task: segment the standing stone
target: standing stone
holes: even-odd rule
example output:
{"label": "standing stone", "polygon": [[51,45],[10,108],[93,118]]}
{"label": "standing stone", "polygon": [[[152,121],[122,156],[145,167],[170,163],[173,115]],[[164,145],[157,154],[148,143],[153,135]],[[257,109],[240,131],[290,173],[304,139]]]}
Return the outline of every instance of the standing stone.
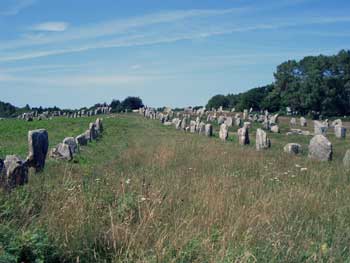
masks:
{"label": "standing stone", "polygon": [[180,130],[182,126],[182,120],[178,119],[175,121],[175,128],[178,130]]}
{"label": "standing stone", "polygon": [[206,124],[205,127],[205,136],[210,137],[213,135],[213,126],[210,124]]}
{"label": "standing stone", "polygon": [[307,125],[307,120],[303,117],[300,118],[300,123],[301,127],[306,127]]}
{"label": "standing stone", "polygon": [[75,139],[76,143],[77,144],[82,146],[87,145],[88,141],[85,134],[80,134],[82,135],[78,135]]}
{"label": "standing stone", "polygon": [[233,121],[232,117],[227,117],[224,123],[229,127],[232,127],[233,123]]}
{"label": "standing stone", "polygon": [[263,129],[268,130],[270,130],[270,124],[269,120],[265,115],[264,120],[262,124]]}
{"label": "standing stone", "polygon": [[336,138],[344,139],[346,136],[346,128],[341,125],[336,125],[334,128]]}
{"label": "standing stone", "polygon": [[184,130],[186,129],[187,125],[187,119],[185,116],[182,120],[181,125],[181,129]]}
{"label": "standing stone", "polygon": [[259,128],[258,128],[256,132],[256,150],[260,151],[261,150],[270,148],[271,144],[271,142],[269,138],[267,136],[266,132]]}
{"label": "standing stone", "polygon": [[195,133],[196,131],[196,121],[192,120],[190,122],[190,133]]}
{"label": "standing stone", "polygon": [[72,160],[73,156],[69,145],[64,143],[59,143],[56,147],[52,149],[50,153],[50,157],[56,159],[68,160],[68,161]]}
{"label": "standing stone", "polygon": [[242,121],[240,117],[237,117],[235,120],[235,124],[237,127],[241,127],[242,123]]}
{"label": "standing stone", "polygon": [[323,123],[319,121],[314,121],[314,134],[317,135],[323,135],[325,136],[327,134],[328,126]]}
{"label": "standing stone", "polygon": [[270,131],[274,133],[280,133],[280,130],[278,125],[274,125],[270,127]]}
{"label": "standing stone", "polygon": [[90,123],[89,126],[89,128],[91,140],[93,140],[97,139],[98,135],[97,130],[96,132],[96,127],[95,123]]}
{"label": "standing stone", "polygon": [[68,137],[63,140],[63,143],[69,145],[70,149],[72,153],[73,154],[78,153],[79,150],[78,145],[76,142],[74,137]]}
{"label": "standing stone", "polygon": [[341,125],[342,127],[342,120],[341,119],[337,119],[332,122],[332,127],[334,127],[338,125]]}
{"label": "standing stone", "polygon": [[350,149],[348,149],[345,154],[344,158],[343,159],[343,164],[345,168],[349,170],[350,168]]}
{"label": "standing stone", "polygon": [[276,114],[270,118],[270,124],[273,125],[278,123],[278,120],[279,114]]}
{"label": "standing stone", "polygon": [[323,135],[315,135],[311,140],[308,148],[309,150],[309,158],[321,161],[328,161],[332,159],[332,153],[333,153],[332,149],[332,145],[330,141]]}
{"label": "standing stone", "polygon": [[101,134],[103,131],[103,124],[101,119],[99,118],[97,118],[95,122],[95,127],[98,134]]}
{"label": "standing stone", "polygon": [[249,129],[251,128],[251,122],[244,122],[243,127],[245,127]]}
{"label": "standing stone", "polygon": [[206,134],[205,133],[205,123],[204,122],[200,122],[198,129],[198,133],[202,135]]}
{"label": "standing stone", "polygon": [[296,126],[297,124],[296,118],[292,117],[294,118],[291,118],[290,123],[291,126]]}
{"label": "standing stone", "polygon": [[28,181],[28,167],[26,163],[21,160],[18,156],[14,155],[9,155],[7,156],[6,156],[5,160],[0,160],[0,184],[4,187],[8,189],[12,189],[18,185],[22,185],[27,183]]}
{"label": "standing stone", "polygon": [[41,171],[44,169],[45,165],[46,156],[48,152],[49,143],[47,130],[43,129],[38,129],[40,130],[36,130],[30,131],[28,133],[28,139],[29,153],[26,161],[29,167],[34,167],[36,171],[37,172]]}
{"label": "standing stone", "polygon": [[238,140],[240,145],[246,145],[250,143],[249,136],[249,129],[245,127],[238,129]]}
{"label": "standing stone", "polygon": [[248,116],[248,111],[246,108],[243,113],[243,120],[247,120]]}
{"label": "standing stone", "polygon": [[301,153],[301,151],[302,149],[300,144],[294,143],[288,143],[288,144],[284,146],[284,152],[291,154],[296,154],[294,155]]}
{"label": "standing stone", "polygon": [[228,137],[228,127],[227,125],[223,123],[222,125],[221,123],[219,134],[219,138],[224,141],[226,141]]}
{"label": "standing stone", "polygon": [[220,125],[224,123],[225,121],[225,117],[223,116],[219,116],[218,119],[218,125]]}

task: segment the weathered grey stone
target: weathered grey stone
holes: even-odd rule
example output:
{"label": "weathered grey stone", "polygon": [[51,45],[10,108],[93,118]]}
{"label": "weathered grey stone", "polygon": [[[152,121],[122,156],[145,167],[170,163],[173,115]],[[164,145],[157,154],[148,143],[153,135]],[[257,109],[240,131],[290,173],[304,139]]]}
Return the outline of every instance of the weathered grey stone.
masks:
{"label": "weathered grey stone", "polygon": [[104,128],[103,127],[102,119],[98,118],[97,118],[95,122],[95,128],[98,134],[101,135],[99,134],[103,133]]}
{"label": "weathered grey stone", "polygon": [[242,123],[241,117],[240,119],[238,116],[235,120],[235,124],[237,127],[241,127]]}
{"label": "weathered grey stone", "polygon": [[274,133],[280,133],[280,130],[278,125],[274,125],[270,127],[270,131]]}
{"label": "weathered grey stone", "polygon": [[294,118],[291,118],[290,123],[291,126],[296,126],[297,124],[296,118],[292,117]]}
{"label": "weathered grey stone", "polygon": [[69,145],[71,151],[73,155],[74,155],[74,154],[79,152],[78,144],[76,142],[74,137],[68,137],[63,140],[63,143]]}
{"label": "weathered grey stone", "polygon": [[246,108],[243,112],[243,120],[247,120],[248,116],[248,111]]}
{"label": "weathered grey stone", "polygon": [[314,134],[317,135],[324,135],[324,136],[326,135],[328,130],[328,126],[323,123],[319,121],[314,121]]}
{"label": "weathered grey stone", "polygon": [[205,136],[210,137],[213,135],[213,126],[210,124],[206,124],[205,127]]}
{"label": "weathered grey stone", "polygon": [[64,143],[59,143],[56,147],[51,150],[50,155],[51,158],[56,159],[68,160],[68,161],[72,160],[73,156],[69,145]]}
{"label": "weathered grey stone", "polygon": [[232,127],[233,123],[233,121],[232,117],[226,117],[226,119],[224,123],[229,127]]}
{"label": "weathered grey stone", "polygon": [[38,172],[43,170],[45,166],[45,162],[48,151],[49,144],[48,135],[47,131],[44,129],[39,129],[37,130],[29,131],[28,134],[28,141],[29,153],[26,161],[29,167],[34,167],[37,173]]}
{"label": "weathered grey stone", "polygon": [[196,121],[192,120],[190,122],[190,133],[195,133],[196,131],[196,125],[197,127]]}
{"label": "weathered grey stone", "polygon": [[205,123],[204,122],[200,122],[199,126],[198,127],[198,132],[200,135],[204,135],[205,133]]}
{"label": "weathered grey stone", "polygon": [[346,136],[346,128],[344,127],[340,124],[338,126],[337,124],[334,128],[334,130],[336,138],[344,139]]}
{"label": "weathered grey stone", "polygon": [[250,143],[249,136],[249,129],[245,127],[241,127],[243,128],[238,129],[238,140],[240,145],[246,145]]}
{"label": "weathered grey stone", "polygon": [[278,120],[279,114],[275,114],[275,115],[271,117],[269,121],[270,121],[270,125],[273,125],[278,123]]}
{"label": "weathered grey stone", "polygon": [[96,124],[94,123],[90,123],[89,126],[90,136],[91,140],[94,140],[98,138],[98,134],[96,128]]}
{"label": "weathered grey stone", "polygon": [[310,132],[308,131],[304,131],[300,129],[291,129],[290,131],[285,134],[288,135],[310,135]]}
{"label": "weathered grey stone", "polygon": [[307,120],[303,117],[300,118],[300,123],[301,127],[306,127],[307,125]]}
{"label": "weathered grey stone", "polygon": [[228,127],[227,125],[223,123],[222,125],[221,123],[219,134],[219,138],[224,141],[226,141],[228,137]]}
{"label": "weathered grey stone", "polygon": [[261,150],[270,148],[271,144],[271,142],[269,138],[267,137],[267,133],[261,129],[259,127],[256,132],[256,150],[260,151]]}
{"label": "weathered grey stone", "polygon": [[219,116],[218,119],[218,125],[220,125],[224,123],[225,121],[225,117],[223,116]]}
{"label": "weathered grey stone", "polygon": [[78,135],[75,139],[77,145],[83,146],[87,145],[88,141],[86,138],[86,135],[84,134],[80,134],[82,135]]}
{"label": "weathered grey stone", "polygon": [[350,149],[348,149],[345,154],[343,160],[343,164],[345,168],[349,170],[350,168]]}
{"label": "weathered grey stone", "polygon": [[250,123],[252,122],[244,122],[243,127],[245,127],[249,129],[250,129],[252,124]]}
{"label": "weathered grey stone", "polygon": [[185,130],[187,126],[188,119],[185,117],[182,119],[181,125],[181,129]]}
{"label": "weathered grey stone", "polygon": [[297,154],[301,153],[302,148],[300,144],[294,143],[288,143],[288,144],[284,146],[284,152],[291,154]]}
{"label": "weathered grey stone", "polygon": [[182,125],[182,120],[178,119],[175,121],[175,128],[178,130],[180,130]]}
{"label": "weathered grey stone", "polygon": [[16,187],[16,186],[26,184],[28,181],[28,167],[26,163],[21,160],[18,156],[14,155],[9,155],[7,156],[6,156],[5,160],[0,160],[0,182],[2,186],[8,189],[10,189]]}
{"label": "weathered grey stone", "polygon": [[311,140],[309,146],[308,145],[309,153],[309,158],[321,161],[328,161],[332,159],[332,153],[333,153],[332,149],[332,145],[330,141],[323,135],[315,135]]}
{"label": "weathered grey stone", "polygon": [[337,119],[333,121],[331,125],[333,127],[337,126],[338,125],[342,126],[342,120],[341,119]]}

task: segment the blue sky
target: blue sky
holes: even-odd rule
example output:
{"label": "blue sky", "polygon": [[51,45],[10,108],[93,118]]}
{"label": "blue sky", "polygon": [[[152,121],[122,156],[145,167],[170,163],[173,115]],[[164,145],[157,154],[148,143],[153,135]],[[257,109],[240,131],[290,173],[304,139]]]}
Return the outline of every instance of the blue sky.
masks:
{"label": "blue sky", "polygon": [[148,106],[173,106],[204,105],[210,97],[216,94],[238,93],[257,86],[271,83],[276,66],[287,59],[299,59],[307,55],[334,54],[343,49],[349,49],[350,39],[350,2],[345,0],[326,1],[320,0],[202,0],[198,1],[180,0],[73,0],[0,0],[0,99],[22,107],[27,103],[33,106],[54,106],[75,108],[92,105],[97,102],[110,102],[113,98],[122,99],[130,95],[140,96]]}

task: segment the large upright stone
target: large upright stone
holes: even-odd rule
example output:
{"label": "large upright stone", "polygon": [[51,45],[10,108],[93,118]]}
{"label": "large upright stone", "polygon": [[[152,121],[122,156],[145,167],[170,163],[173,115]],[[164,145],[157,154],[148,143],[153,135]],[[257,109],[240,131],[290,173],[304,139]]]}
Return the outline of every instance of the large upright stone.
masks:
{"label": "large upright stone", "polygon": [[309,152],[308,157],[309,155],[309,158],[321,161],[328,161],[332,159],[332,153],[333,153],[332,149],[332,145],[330,141],[323,135],[315,135],[311,140],[309,146],[308,145]]}
{"label": "large upright stone", "polygon": [[344,139],[346,136],[346,128],[344,127],[340,124],[341,125],[336,125],[334,128],[334,130],[336,138]]}
{"label": "large upright stone", "polygon": [[258,150],[258,151],[270,148],[271,144],[271,142],[269,138],[267,137],[267,133],[261,129],[259,127],[256,132],[256,150]]}
{"label": "large upright stone", "polygon": [[14,155],[9,155],[7,156],[6,156],[5,160],[0,160],[0,182],[2,186],[8,189],[14,188],[18,185],[22,185],[27,183],[28,181],[28,167],[26,163],[21,160],[18,156]]}
{"label": "large upright stone", "polygon": [[243,127],[239,129],[238,130],[238,140],[240,145],[246,145],[250,143],[249,136],[249,129],[247,127]]}
{"label": "large upright stone", "polygon": [[45,162],[48,151],[49,144],[48,135],[47,131],[44,129],[40,129],[36,130],[30,131],[28,133],[28,139],[29,153],[27,159],[27,163],[29,167],[34,167],[37,173],[38,172],[43,170],[45,166]]}
{"label": "large upright stone", "polygon": [[79,150],[78,145],[76,142],[74,137],[68,137],[63,140],[63,143],[69,145],[70,149],[72,153],[73,154],[78,153]]}
{"label": "large upright stone", "polygon": [[205,136],[210,137],[213,135],[213,128],[212,124],[206,124],[205,127]]}
{"label": "large upright stone", "polygon": [[237,127],[241,127],[242,123],[242,121],[240,117],[237,117],[235,120],[235,124]]}
{"label": "large upright stone", "polygon": [[224,122],[222,125],[221,123],[219,134],[219,138],[224,141],[226,141],[228,137],[228,127]]}
{"label": "large upright stone", "polygon": [[334,127],[338,125],[342,126],[342,120],[341,119],[337,119],[332,122],[332,127]]}
{"label": "large upright stone", "polygon": [[186,129],[188,120],[185,116],[182,120],[181,125],[181,129],[184,130]]}
{"label": "large upright stone", "polygon": [[273,125],[278,123],[278,120],[279,114],[276,114],[270,118],[270,124]]}

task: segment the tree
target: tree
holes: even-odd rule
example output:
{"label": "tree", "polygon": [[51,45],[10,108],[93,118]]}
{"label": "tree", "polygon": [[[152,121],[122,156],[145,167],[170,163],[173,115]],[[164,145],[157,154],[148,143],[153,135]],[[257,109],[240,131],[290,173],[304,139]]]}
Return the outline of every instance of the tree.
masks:
{"label": "tree", "polygon": [[229,99],[226,96],[222,95],[217,95],[213,97],[208,101],[208,102],[206,106],[207,109],[218,108],[222,106],[224,108],[228,108],[230,103]]}
{"label": "tree", "polygon": [[124,111],[127,110],[129,111],[132,110],[138,109],[144,106],[142,100],[138,97],[127,97],[121,104]]}

